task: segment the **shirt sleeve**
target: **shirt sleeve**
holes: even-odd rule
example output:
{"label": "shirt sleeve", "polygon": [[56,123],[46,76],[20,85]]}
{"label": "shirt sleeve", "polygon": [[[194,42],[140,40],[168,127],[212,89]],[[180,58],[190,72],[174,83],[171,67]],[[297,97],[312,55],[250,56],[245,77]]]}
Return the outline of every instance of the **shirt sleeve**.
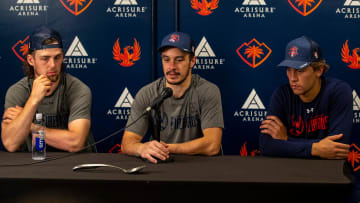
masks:
{"label": "shirt sleeve", "polygon": [[19,107],[24,107],[26,103],[29,96],[30,96],[30,92],[28,88],[23,85],[25,84],[18,82],[10,87],[7,91],[5,98],[5,102],[4,107],[5,110],[10,107],[21,106]]}
{"label": "shirt sleeve", "polygon": [[222,109],[221,96],[219,88],[216,85],[212,84],[208,84],[210,85],[205,88],[200,88],[199,92],[200,98],[200,103],[201,113],[200,111],[201,129],[203,130],[209,128],[215,127],[224,128],[223,113]]}
{"label": "shirt sleeve", "polygon": [[350,140],[353,123],[353,107],[352,88],[346,83],[342,81],[342,82],[337,83],[334,89],[333,93],[330,98],[330,109],[328,121],[329,131],[328,136],[339,134],[343,134],[343,136],[338,142],[349,144]]}
{"label": "shirt sleeve", "polygon": [[[264,134],[259,135],[259,149],[261,154],[267,156],[295,157],[311,157],[312,142],[313,144],[317,140],[305,140],[291,139],[291,138],[286,141],[285,140],[273,139],[270,135]],[[289,93],[286,88],[282,87],[274,92],[271,99],[269,111],[269,115],[273,115],[278,117],[283,123],[286,127],[286,116],[287,112],[286,108],[288,105],[289,99]]]}
{"label": "shirt sleeve", "polygon": [[70,103],[69,108],[69,122],[73,121],[77,119],[87,119],[91,120],[91,106],[92,96],[90,88],[79,80],[78,82],[73,82],[68,92],[66,92],[66,96],[69,103]]}
{"label": "shirt sleeve", "polygon": [[149,123],[148,118],[148,114],[144,115],[146,116],[141,117],[144,112],[146,108],[150,103],[150,99],[148,95],[147,97],[147,91],[148,91],[152,90],[148,86],[142,87],[136,95],[131,107],[131,112],[128,120],[126,126],[126,131],[130,131],[135,133],[141,136],[145,135],[147,131]]}

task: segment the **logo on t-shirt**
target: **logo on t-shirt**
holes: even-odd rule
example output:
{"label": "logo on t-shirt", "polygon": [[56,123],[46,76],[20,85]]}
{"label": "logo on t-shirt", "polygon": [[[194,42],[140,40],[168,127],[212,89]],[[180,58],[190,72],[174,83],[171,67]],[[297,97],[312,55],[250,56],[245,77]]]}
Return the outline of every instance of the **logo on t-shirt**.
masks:
{"label": "logo on t-shirt", "polygon": [[320,130],[326,130],[328,127],[328,116],[324,115],[319,115],[311,117],[309,120],[305,121],[304,120],[300,115],[297,119],[295,115],[293,115],[289,118],[291,118],[291,125],[289,130],[290,134],[297,137],[300,136],[304,137],[306,135],[302,134],[305,132],[307,133],[305,134],[314,132]]}

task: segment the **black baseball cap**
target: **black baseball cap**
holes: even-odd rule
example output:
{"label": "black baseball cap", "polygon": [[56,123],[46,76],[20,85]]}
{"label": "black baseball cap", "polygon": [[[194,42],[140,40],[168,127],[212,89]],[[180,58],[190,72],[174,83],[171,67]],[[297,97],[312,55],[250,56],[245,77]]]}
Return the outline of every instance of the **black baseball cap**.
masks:
{"label": "black baseball cap", "polygon": [[[60,34],[55,30],[46,26],[43,26],[36,28],[30,36],[29,41],[29,50],[38,50],[50,48],[63,48],[62,41]],[[58,42],[58,44],[54,44],[44,45],[43,42],[48,39],[50,39],[51,38],[55,38]]]}

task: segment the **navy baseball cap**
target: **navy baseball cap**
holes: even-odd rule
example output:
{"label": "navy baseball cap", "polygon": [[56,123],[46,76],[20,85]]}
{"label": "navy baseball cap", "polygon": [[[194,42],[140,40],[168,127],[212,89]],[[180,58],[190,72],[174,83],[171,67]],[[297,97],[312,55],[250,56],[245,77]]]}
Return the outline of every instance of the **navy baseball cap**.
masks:
{"label": "navy baseball cap", "polygon": [[285,59],[277,66],[282,67],[288,67],[298,69],[303,69],[310,65],[312,62],[316,62],[322,60],[322,56],[320,48],[318,44],[305,36],[304,36],[297,38],[289,42],[286,48],[285,55]]}
{"label": "navy baseball cap", "polygon": [[[50,48],[63,48],[61,36],[60,36],[59,32],[56,31],[46,26],[42,26],[40,27],[35,29],[33,33],[30,35],[29,42],[29,50],[38,50]],[[44,45],[43,42],[50,38],[55,38],[58,42],[58,44],[54,44]]]}
{"label": "navy baseball cap", "polygon": [[183,51],[191,53],[194,53],[194,43],[189,34],[180,32],[173,32],[164,37],[158,50],[158,51],[162,52],[164,48],[169,47],[174,47],[178,48]]}

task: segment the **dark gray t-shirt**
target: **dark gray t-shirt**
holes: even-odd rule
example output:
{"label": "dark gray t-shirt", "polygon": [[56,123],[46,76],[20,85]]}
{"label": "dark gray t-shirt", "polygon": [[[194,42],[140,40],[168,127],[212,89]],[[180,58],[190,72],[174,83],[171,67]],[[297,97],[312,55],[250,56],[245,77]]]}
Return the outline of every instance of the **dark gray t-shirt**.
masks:
{"label": "dark gray t-shirt", "polygon": [[[165,99],[160,108],[161,120],[161,126],[160,139],[166,143],[183,143],[203,136],[202,130],[209,128],[216,127],[223,128],[224,126],[220,90],[216,85],[204,79],[197,75],[192,75],[190,88],[189,87],[181,98],[176,98],[172,97]],[[163,77],[142,88],[137,94],[131,109],[131,114],[128,120],[127,125],[131,123],[136,119],[144,112],[145,108],[149,106],[155,98],[159,96],[162,91],[165,87],[165,78]],[[126,129],[127,130],[138,134],[144,136],[148,129],[149,125],[148,116],[147,115]]]}
{"label": "dark gray t-shirt", "polygon": [[[90,120],[91,112],[91,92],[87,85],[86,85],[81,81],[77,78],[69,74],[65,73],[63,78],[60,81],[58,86],[52,94],[44,98],[38,107],[37,112],[42,113],[49,115],[57,115],[66,113],[68,116],[67,120],[70,122],[74,120],[82,118]],[[6,94],[5,101],[5,109],[16,106],[24,107],[30,95],[32,87],[33,81],[32,79],[28,79],[28,77],[25,77],[13,85],[9,88]]]}

